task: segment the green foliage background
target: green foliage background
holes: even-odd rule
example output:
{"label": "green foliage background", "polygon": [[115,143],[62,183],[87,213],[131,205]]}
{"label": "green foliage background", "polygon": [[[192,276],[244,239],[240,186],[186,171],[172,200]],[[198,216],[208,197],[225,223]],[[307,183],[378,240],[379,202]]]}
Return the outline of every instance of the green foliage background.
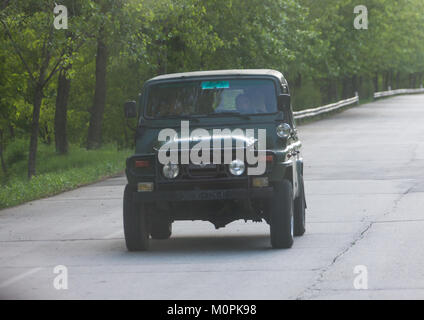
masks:
{"label": "green foliage background", "polygon": [[[363,97],[368,97],[372,92],[370,79],[376,77],[381,91],[387,77],[399,75],[399,87],[421,86],[424,67],[424,2],[420,0],[363,0],[369,11],[369,30],[357,30],[353,28],[354,8],[359,2],[351,0],[202,0],[105,0],[89,1],[68,0],[60,2],[70,9],[77,8],[78,14],[69,18],[69,28],[77,37],[67,38],[65,30],[54,30],[54,45],[59,49],[69,42],[84,42],[78,51],[65,59],[65,63],[72,63],[71,76],[72,80],[69,107],[69,137],[72,143],[83,145],[86,137],[89,118],[88,111],[93,101],[96,42],[99,23],[106,22],[107,42],[110,48],[108,67],[107,107],[104,118],[104,142],[124,142],[124,124],[122,105],[125,100],[136,98],[145,80],[157,74],[198,70],[234,68],[274,68],[283,72],[289,80],[294,96],[295,108],[299,109],[329,102],[343,96],[342,81],[355,76],[363,82],[359,89]],[[27,93],[28,75],[13,51],[9,40],[4,36],[0,36],[0,98],[2,126],[12,125],[25,131],[30,127],[31,109]],[[1,19],[8,22],[14,35],[26,49],[25,53],[36,58],[35,50],[43,35],[44,25],[53,23],[54,16],[48,5],[54,1],[14,1],[1,11]],[[43,102],[41,117],[42,126],[41,139],[46,140],[54,134],[52,124],[57,83],[53,79],[50,83]],[[327,95],[329,82],[335,82],[336,94]],[[105,13],[101,9],[102,5],[109,9]]]}

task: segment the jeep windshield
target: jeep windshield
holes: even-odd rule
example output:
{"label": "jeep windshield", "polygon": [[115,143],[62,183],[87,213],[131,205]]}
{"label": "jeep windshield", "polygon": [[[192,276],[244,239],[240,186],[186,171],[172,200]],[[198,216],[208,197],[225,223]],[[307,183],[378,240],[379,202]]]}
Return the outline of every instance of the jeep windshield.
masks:
{"label": "jeep windshield", "polygon": [[232,116],[262,114],[277,113],[277,105],[276,92],[274,81],[261,79],[243,79],[241,80],[207,80],[172,82],[168,82],[150,85],[147,94],[147,103],[145,111],[145,115],[149,118],[174,118],[192,116]]}

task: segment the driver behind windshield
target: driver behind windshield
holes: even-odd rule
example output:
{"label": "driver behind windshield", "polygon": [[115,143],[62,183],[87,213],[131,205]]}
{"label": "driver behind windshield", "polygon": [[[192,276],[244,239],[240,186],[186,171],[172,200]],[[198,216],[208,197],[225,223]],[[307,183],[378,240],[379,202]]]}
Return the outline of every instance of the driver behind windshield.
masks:
{"label": "driver behind windshield", "polygon": [[265,93],[260,89],[251,89],[247,94],[249,98],[251,105],[251,113],[267,113],[267,109],[265,101]]}
{"label": "driver behind windshield", "polygon": [[237,110],[241,113],[252,113],[251,103],[249,98],[247,94],[241,94],[236,97],[236,106]]}
{"label": "driver behind windshield", "polygon": [[236,99],[236,107],[239,112],[245,114],[263,113],[267,113],[267,110],[264,97],[262,93],[255,91],[257,92],[251,92],[247,94],[240,94]]}

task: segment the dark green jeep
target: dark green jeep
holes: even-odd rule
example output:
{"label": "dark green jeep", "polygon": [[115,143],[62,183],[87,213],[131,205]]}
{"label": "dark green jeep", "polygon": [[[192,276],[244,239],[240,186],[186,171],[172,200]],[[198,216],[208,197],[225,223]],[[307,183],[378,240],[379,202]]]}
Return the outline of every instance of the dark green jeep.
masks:
{"label": "dark green jeep", "polygon": [[303,176],[303,160],[300,153],[301,143],[298,139],[290,103],[288,83],[280,72],[272,70],[223,70],[221,71],[193,72],[158,76],[146,82],[138,103],[130,101],[125,104],[126,118],[138,117],[136,132],[136,154],[127,159],[126,172],[128,182],[124,192],[123,217],[126,244],[129,251],[148,250],[150,239],[166,239],[171,236],[172,222],[179,220],[200,220],[209,221],[219,228],[239,219],[250,220],[257,222],[264,220],[270,225],[271,244],[275,248],[291,248],[294,236],[304,235],[305,229],[305,210],[306,206]]}

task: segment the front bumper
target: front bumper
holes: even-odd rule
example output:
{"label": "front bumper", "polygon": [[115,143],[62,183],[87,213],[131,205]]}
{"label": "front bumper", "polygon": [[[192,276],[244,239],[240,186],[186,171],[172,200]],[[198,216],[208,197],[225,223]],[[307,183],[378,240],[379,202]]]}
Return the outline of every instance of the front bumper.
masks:
{"label": "front bumper", "polygon": [[137,202],[145,202],[168,201],[172,202],[177,201],[190,201],[221,200],[228,200],[260,198],[270,198],[273,194],[273,187],[265,187],[267,188],[249,189],[232,189],[210,190],[196,190],[184,191],[180,190],[172,191],[137,192],[133,192],[133,199]]}

